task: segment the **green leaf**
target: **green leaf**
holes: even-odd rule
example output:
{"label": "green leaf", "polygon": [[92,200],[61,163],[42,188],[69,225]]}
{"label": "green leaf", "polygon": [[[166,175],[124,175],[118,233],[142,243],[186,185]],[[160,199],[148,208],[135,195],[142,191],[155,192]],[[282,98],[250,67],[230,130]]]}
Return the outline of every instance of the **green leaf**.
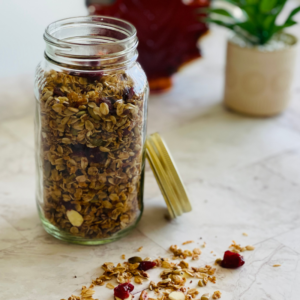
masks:
{"label": "green leaf", "polygon": [[246,0],[246,3],[251,5],[255,5],[259,3],[260,0]]}
{"label": "green leaf", "polygon": [[257,30],[255,26],[250,22],[242,22],[244,23],[239,23],[235,25],[246,31],[250,34],[256,36],[257,34]]}
{"label": "green leaf", "polygon": [[234,25],[229,23],[224,22],[224,21],[212,19],[213,18],[206,18],[203,20],[209,23],[213,23],[227,28],[232,30],[234,29]]}
{"label": "green leaf", "polygon": [[275,23],[276,19],[277,16],[275,15],[267,15],[263,21],[263,25],[262,23],[264,29],[267,30],[273,31],[272,30]]}
{"label": "green leaf", "polygon": [[297,24],[297,22],[293,20],[293,18],[299,11],[300,13],[300,6],[296,8],[290,13],[290,14],[286,20],[285,23],[279,26],[275,26],[273,31],[273,35],[274,34],[284,29],[285,28],[290,27],[296,24]]}
{"label": "green leaf", "polygon": [[300,6],[296,8],[290,13],[290,14],[287,19],[285,23],[289,23],[291,21],[295,22],[293,19],[294,16],[299,12],[300,12]]}
{"label": "green leaf", "polygon": [[217,14],[223,16],[228,17],[234,19],[234,17],[231,13],[224,9],[218,8],[213,8],[209,9],[206,9],[206,12],[209,13]]}
{"label": "green leaf", "polygon": [[232,4],[238,6],[240,6],[240,1],[238,0],[224,0],[224,1]]}
{"label": "green leaf", "polygon": [[267,13],[271,11],[273,9],[274,9],[277,3],[277,0],[261,0],[260,5],[259,7],[261,12],[263,13]]}

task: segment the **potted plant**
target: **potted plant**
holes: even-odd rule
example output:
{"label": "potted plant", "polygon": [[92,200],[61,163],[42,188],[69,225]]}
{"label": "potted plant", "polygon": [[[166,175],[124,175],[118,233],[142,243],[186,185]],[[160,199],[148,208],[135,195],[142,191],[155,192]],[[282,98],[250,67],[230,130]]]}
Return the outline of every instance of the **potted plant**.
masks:
{"label": "potted plant", "polygon": [[[227,107],[237,112],[255,116],[270,116],[275,115],[283,111],[289,102],[294,68],[296,60],[296,52],[297,39],[292,35],[285,33],[283,30],[287,27],[294,26],[296,22],[293,18],[300,11],[300,7],[295,8],[289,15],[283,24],[279,25],[277,21],[278,16],[286,4],[287,0],[222,0],[232,7],[228,9],[222,7],[209,9],[210,14],[207,21],[230,29],[234,34],[229,40],[227,46],[226,79],[225,83],[224,102]],[[242,17],[237,17],[236,11],[239,11]]]}

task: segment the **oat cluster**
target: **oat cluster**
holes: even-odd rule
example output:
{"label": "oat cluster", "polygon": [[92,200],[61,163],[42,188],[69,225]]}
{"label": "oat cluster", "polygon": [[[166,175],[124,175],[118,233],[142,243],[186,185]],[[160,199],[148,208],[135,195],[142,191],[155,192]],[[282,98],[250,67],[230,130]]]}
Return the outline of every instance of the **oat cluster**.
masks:
{"label": "oat cluster", "polygon": [[252,251],[256,248],[254,246],[248,245],[244,247],[238,244],[234,241],[232,241],[232,244],[228,247],[230,248],[232,252],[238,253],[246,251]]}
{"label": "oat cluster", "polygon": [[191,257],[193,261],[198,259],[200,254],[201,254],[201,250],[198,248],[193,249],[193,251],[187,250],[183,250],[179,248],[178,247],[177,245],[173,245],[170,247],[170,251],[174,254],[173,259],[186,259],[187,257]]}
{"label": "oat cluster", "polygon": [[[208,265],[204,267],[200,268],[190,267],[187,261],[181,261],[178,264],[171,262],[167,259],[158,259],[154,261],[161,267],[165,269],[159,274],[162,280],[157,283],[151,281],[150,283],[149,290],[153,291],[158,295],[157,299],[152,300],[166,300],[172,298],[172,293],[176,291],[184,295],[185,298],[182,300],[187,300],[195,298],[200,292],[195,288],[189,289],[184,285],[193,278],[199,279],[198,286],[203,288],[209,282],[216,283],[216,277],[214,276],[216,269]],[[176,300],[178,295],[177,294],[175,298]],[[162,295],[160,294],[163,289]]]}
{"label": "oat cluster", "polygon": [[65,231],[74,236],[90,239],[98,239],[107,238],[135,223],[140,214],[141,208],[141,178],[143,170],[143,152],[145,120],[145,92],[136,93],[133,80],[123,71],[118,71],[93,77],[74,76],[67,73],[52,70],[46,73],[40,93],[39,102],[41,130],[40,135],[41,143],[40,156],[43,173],[43,207],[45,218],[59,229]]}
{"label": "oat cluster", "polygon": [[[138,268],[140,264],[139,262],[135,263],[123,262],[125,263],[118,263],[115,267],[112,262],[107,262],[102,265],[102,269],[104,270],[104,273],[93,281],[94,286],[95,285],[99,285],[101,286],[105,284],[105,282],[112,280],[114,278],[116,278],[117,282],[121,284],[122,283],[130,282],[133,278],[135,282],[136,283],[140,284],[142,283],[144,279],[148,279],[150,277],[148,273],[142,270],[139,270]],[[143,261],[145,261],[149,258],[147,258]]]}

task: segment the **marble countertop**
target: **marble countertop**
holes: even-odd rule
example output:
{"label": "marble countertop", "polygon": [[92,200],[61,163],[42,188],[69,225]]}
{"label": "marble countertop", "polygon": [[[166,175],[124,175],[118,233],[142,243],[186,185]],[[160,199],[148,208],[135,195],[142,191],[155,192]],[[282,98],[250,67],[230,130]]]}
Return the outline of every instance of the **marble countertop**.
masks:
{"label": "marble countertop", "polygon": [[[299,299],[300,289],[300,66],[298,61],[296,77],[291,104],[283,115],[266,119],[253,119],[237,115],[224,109],[221,103],[223,86],[223,74],[226,37],[222,29],[214,28],[209,36],[202,41],[205,58],[187,66],[174,78],[174,88],[166,94],[150,97],[149,106],[148,133],[160,131],[168,144],[189,193],[194,211],[170,222],[164,218],[167,211],[161,194],[149,167],[146,171],[145,202],[144,214],[138,226],[130,235],[119,241],[102,246],[81,246],[64,243],[50,236],[43,230],[37,214],[35,200],[32,81],[30,76],[2,80],[0,84],[0,229],[0,298],[7,300],[52,300],[67,299],[72,293],[77,294],[82,285],[87,285],[101,272],[100,267],[106,261],[119,262],[123,253],[128,257],[136,255],[139,247],[144,247],[140,255],[144,257],[170,256],[168,249],[171,244],[181,245],[185,240],[195,240],[194,244],[183,246],[186,250],[206,243],[199,260],[194,263],[198,266],[212,264],[217,257],[221,257],[233,240],[243,245],[254,245],[256,250],[243,253],[247,264],[236,270],[217,269],[217,283],[200,289],[200,294],[217,290],[222,292],[222,300],[288,300]],[[112,300],[112,291],[104,287],[96,287],[95,299]],[[300,37],[299,25],[291,30]],[[147,285],[146,281],[142,286],[135,287],[137,292]],[[152,275],[154,279],[158,272],[153,270]],[[189,287],[197,286],[194,281]],[[277,269],[273,264],[281,264]]]}

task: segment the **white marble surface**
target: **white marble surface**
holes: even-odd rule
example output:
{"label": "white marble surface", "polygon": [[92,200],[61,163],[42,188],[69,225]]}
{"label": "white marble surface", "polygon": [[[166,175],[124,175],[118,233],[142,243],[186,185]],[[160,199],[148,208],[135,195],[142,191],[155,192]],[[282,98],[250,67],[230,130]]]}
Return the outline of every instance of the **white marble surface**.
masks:
{"label": "white marble surface", "polygon": [[[101,273],[100,266],[107,261],[119,262],[122,253],[128,257],[135,255],[137,247],[144,246],[141,256],[146,257],[169,256],[167,250],[170,245],[192,239],[196,243],[183,247],[192,248],[206,241],[207,245],[196,265],[211,263],[223,254],[233,239],[242,245],[253,244],[256,251],[244,253],[246,264],[238,270],[217,269],[217,283],[201,289],[201,293],[218,290],[222,292],[222,300],[295,300],[300,298],[300,101],[300,66],[298,61],[292,103],[286,112],[278,117],[267,119],[252,119],[228,112],[221,106],[223,78],[225,33],[219,29],[215,29],[203,42],[205,58],[183,69],[175,78],[175,86],[173,90],[163,95],[152,97],[149,102],[149,132],[160,131],[167,142],[187,187],[193,207],[193,211],[173,221],[167,221],[164,217],[166,210],[165,204],[149,167],[147,167],[145,195],[145,212],[139,225],[129,236],[115,243],[96,247],[66,244],[49,236],[42,228],[37,214],[34,197],[33,101],[30,77],[2,80],[0,84],[0,228],[0,300],[57,300],[68,297]],[[104,287],[96,287],[96,298],[103,300],[112,300],[112,292]],[[299,25],[291,30],[300,37]],[[152,279],[157,279],[157,270],[151,270]],[[281,264],[280,268],[274,268],[272,264]],[[242,236],[243,231],[248,233],[248,237]],[[137,287],[135,291],[141,291],[143,287]]]}

